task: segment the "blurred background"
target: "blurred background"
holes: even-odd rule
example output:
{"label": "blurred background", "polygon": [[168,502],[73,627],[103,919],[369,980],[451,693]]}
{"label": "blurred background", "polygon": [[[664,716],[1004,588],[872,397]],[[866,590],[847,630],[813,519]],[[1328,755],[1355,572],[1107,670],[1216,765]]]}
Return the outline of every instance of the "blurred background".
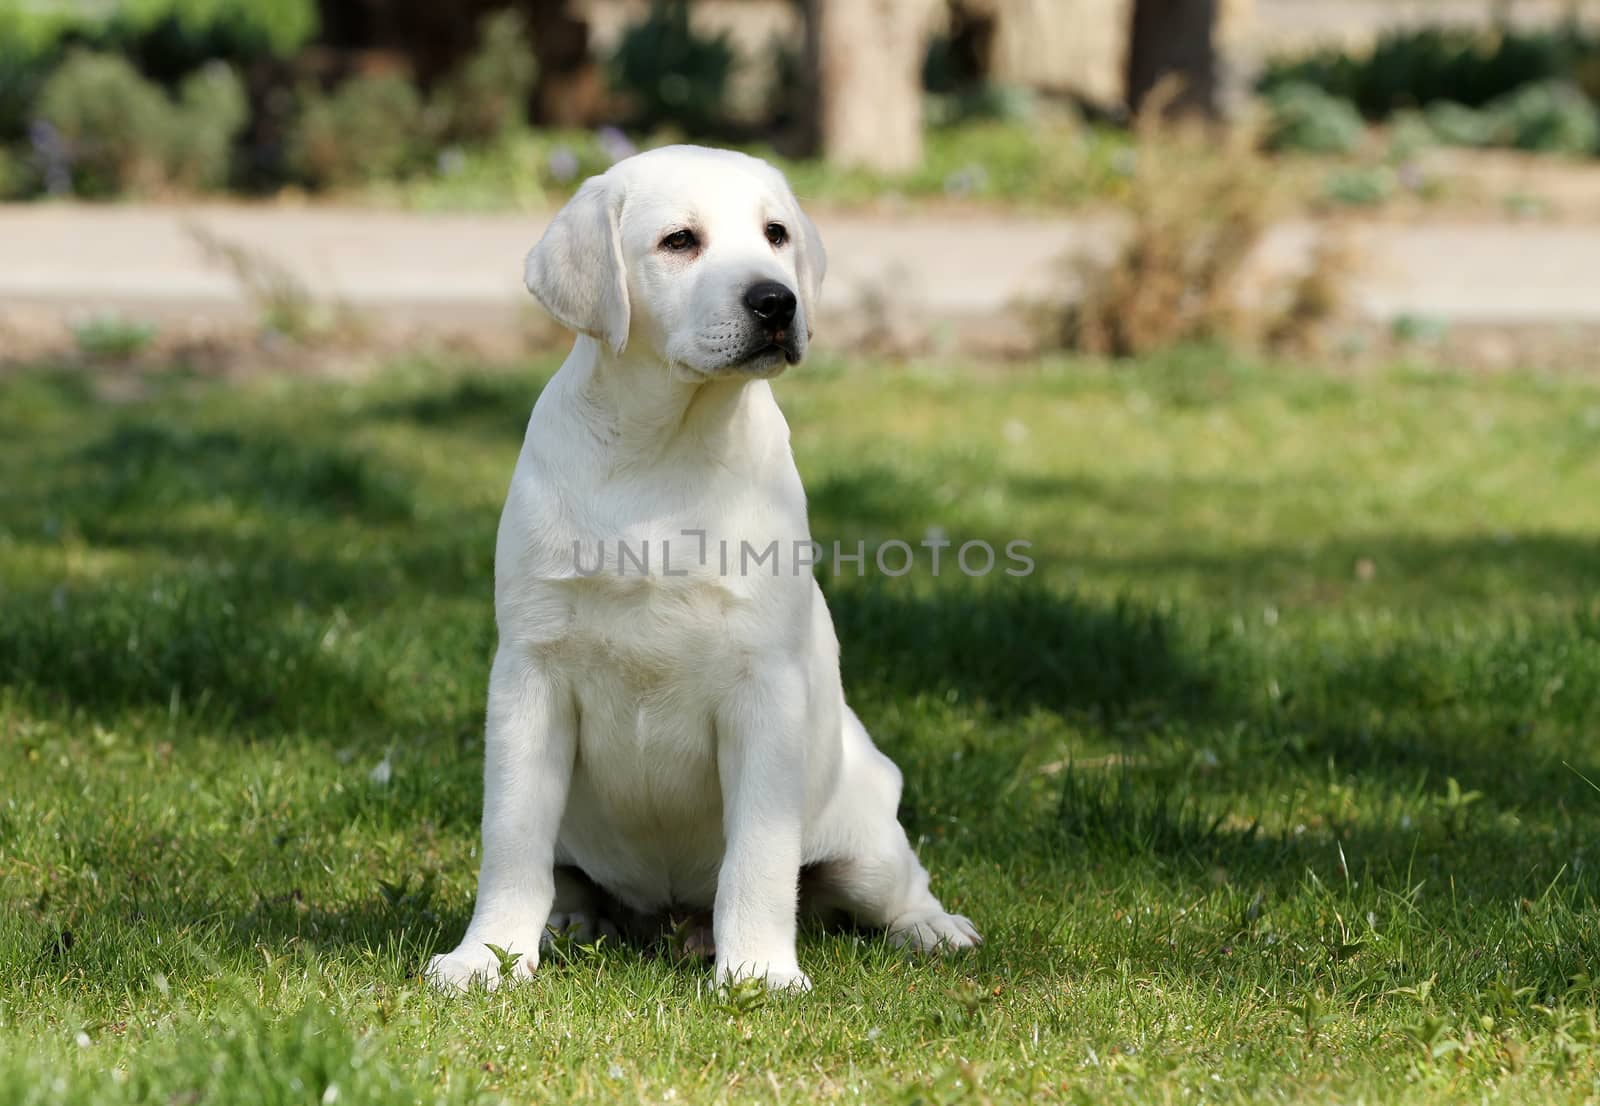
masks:
{"label": "blurred background", "polygon": [[[0,0],[0,198],[28,206],[0,208],[0,355],[33,356],[90,325],[91,344],[206,336],[245,317],[291,339],[364,311],[415,326],[514,344],[541,339],[517,301],[516,258],[575,184],[638,148],[684,140],[733,145],[777,160],[821,218],[839,266],[828,290],[840,340],[907,350],[954,347],[1010,356],[1060,344],[1125,353],[1239,327],[1356,354],[1426,338],[1458,357],[1507,359],[1508,326],[1539,343],[1597,321],[1600,204],[1600,4],[1574,0],[540,0],[440,4],[418,0]],[[1337,315],[1362,325],[1330,336],[1322,325]],[[1562,357],[1588,348],[1587,335],[1559,342]],[[1213,301],[1204,318],[1184,318],[1195,297]],[[1142,241],[1163,260],[1125,256]],[[82,264],[90,233],[97,263]]]}
{"label": "blurred background", "polygon": [[[0,137],[7,143],[6,195],[105,195],[223,189],[261,194],[292,186],[321,190],[422,174],[460,175],[474,156],[528,132],[570,132],[540,167],[539,182],[556,189],[616,156],[621,139],[587,130],[612,125],[645,142],[675,136],[738,142],[893,174],[925,167],[924,129],[988,122],[1027,123],[1074,113],[1101,122],[1124,121],[1165,77],[1182,77],[1174,108],[1236,115],[1256,90],[1267,96],[1279,123],[1278,146],[1317,150],[1353,146],[1352,116],[1379,125],[1423,108],[1434,137],[1449,144],[1595,154],[1592,113],[1600,72],[1583,0],[878,0],[480,0],[448,5],[401,0],[8,0],[0,9]],[[1013,193],[1021,181],[942,180],[950,191]],[[965,151],[975,169],[997,155],[975,145]],[[1064,199],[1049,181],[1037,181],[1040,199]],[[1302,95],[1299,113],[1284,110],[1285,89]],[[1285,115],[1311,115],[1289,134]]]}

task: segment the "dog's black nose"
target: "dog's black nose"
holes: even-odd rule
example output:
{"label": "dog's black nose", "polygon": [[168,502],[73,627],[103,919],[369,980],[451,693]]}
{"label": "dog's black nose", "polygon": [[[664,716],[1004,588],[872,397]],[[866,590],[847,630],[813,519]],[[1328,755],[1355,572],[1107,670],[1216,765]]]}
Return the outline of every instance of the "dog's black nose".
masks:
{"label": "dog's black nose", "polygon": [[788,288],[777,281],[761,281],[749,287],[744,296],[745,303],[759,322],[768,330],[774,332],[784,329],[792,322],[796,309],[796,295]]}

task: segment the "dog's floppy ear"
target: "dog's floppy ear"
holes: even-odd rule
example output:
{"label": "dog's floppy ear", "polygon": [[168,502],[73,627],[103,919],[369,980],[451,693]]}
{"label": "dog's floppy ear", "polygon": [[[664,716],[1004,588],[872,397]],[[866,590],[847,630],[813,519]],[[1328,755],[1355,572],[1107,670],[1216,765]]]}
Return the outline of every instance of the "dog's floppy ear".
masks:
{"label": "dog's floppy ear", "polygon": [[796,271],[800,295],[809,337],[810,331],[814,329],[815,305],[820,295],[820,287],[826,271],[826,254],[819,234],[813,222],[799,207],[797,200],[794,208],[798,217],[798,233],[795,238],[796,246]]}
{"label": "dog's floppy ear", "polygon": [[525,282],[528,289],[561,324],[606,343],[614,353],[621,353],[627,342],[630,325],[628,287],[619,228],[621,197],[613,183],[602,176],[589,179],[560,211],[525,260]]}

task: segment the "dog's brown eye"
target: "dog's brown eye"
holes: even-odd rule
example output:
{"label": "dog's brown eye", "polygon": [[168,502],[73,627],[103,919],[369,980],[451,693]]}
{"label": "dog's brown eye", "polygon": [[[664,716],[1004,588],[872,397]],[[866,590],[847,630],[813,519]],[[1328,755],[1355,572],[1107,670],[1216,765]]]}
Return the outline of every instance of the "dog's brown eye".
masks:
{"label": "dog's brown eye", "polygon": [[663,248],[676,252],[688,251],[698,245],[698,239],[693,231],[685,229],[673,233],[664,238],[661,243]]}
{"label": "dog's brown eye", "polygon": [[774,246],[782,246],[788,239],[788,231],[783,225],[775,222],[767,225],[765,229],[766,239]]}

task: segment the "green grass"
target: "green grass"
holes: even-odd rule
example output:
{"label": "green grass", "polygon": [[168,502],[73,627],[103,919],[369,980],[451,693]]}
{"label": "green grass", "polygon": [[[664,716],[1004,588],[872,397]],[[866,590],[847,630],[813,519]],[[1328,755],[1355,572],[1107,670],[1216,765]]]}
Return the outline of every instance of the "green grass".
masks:
{"label": "green grass", "polygon": [[780,383],[820,539],[1032,538],[1039,571],[1027,578],[827,579],[852,702],[907,775],[904,817],[946,903],[978,920],[989,943],[969,958],[910,962],[869,935],[806,932],[800,954],[817,987],[804,999],[713,994],[707,971],[615,947],[552,958],[526,986],[457,998],[435,997],[418,980],[426,956],[455,943],[471,908],[495,520],[528,409],[551,363],[505,372],[416,362],[369,381],[149,379],[137,400],[77,372],[29,371],[0,380],[0,1100],[9,1103],[627,1102],[1592,1101],[1600,1094],[1600,856],[1600,651],[1600,383],[1571,377],[1470,377],[1394,370],[1360,378],[1236,363],[1200,350],[1118,369],[1065,360],[1003,371],[816,361]]}

